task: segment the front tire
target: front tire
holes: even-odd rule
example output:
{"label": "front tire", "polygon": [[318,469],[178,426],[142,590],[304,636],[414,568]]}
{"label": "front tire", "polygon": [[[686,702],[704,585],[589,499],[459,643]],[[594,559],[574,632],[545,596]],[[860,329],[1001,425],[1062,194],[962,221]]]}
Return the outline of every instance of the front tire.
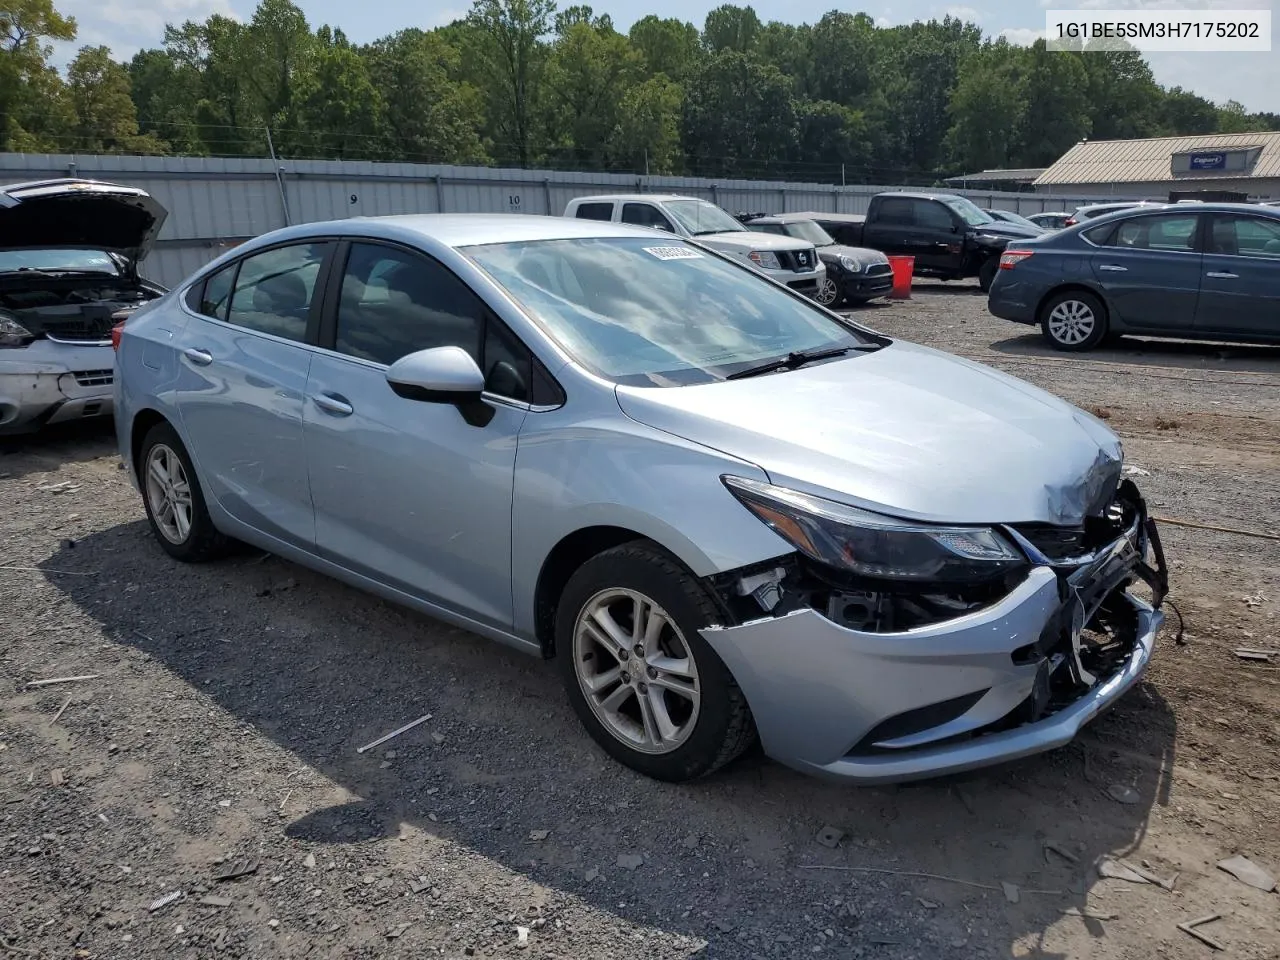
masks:
{"label": "front tire", "polygon": [[1051,297],[1042,308],[1040,317],[1042,333],[1051,346],[1058,350],[1069,352],[1080,352],[1093,349],[1101,344],[1108,335],[1108,324],[1104,305],[1099,298],[1085,291],[1069,290]]}
{"label": "front tire", "polygon": [[743,754],[756,737],[746,700],[727,668],[699,633],[720,618],[716,607],[702,585],[655,545],[639,540],[606,551],[587,562],[572,575],[559,600],[556,621],[556,649],[570,703],[593,739],[617,761],[655,779],[679,783],[707,775]]}
{"label": "front tire", "polygon": [[815,301],[826,308],[833,308],[840,304],[845,298],[843,297],[840,284],[829,276],[826,276],[819,284],[814,297]]}
{"label": "front tire", "polygon": [[163,549],[171,556],[183,562],[195,563],[214,559],[226,553],[231,542],[214,527],[190,457],[176,431],[166,422],[151,427],[142,443],[138,464],[139,478],[147,517],[153,533]]}

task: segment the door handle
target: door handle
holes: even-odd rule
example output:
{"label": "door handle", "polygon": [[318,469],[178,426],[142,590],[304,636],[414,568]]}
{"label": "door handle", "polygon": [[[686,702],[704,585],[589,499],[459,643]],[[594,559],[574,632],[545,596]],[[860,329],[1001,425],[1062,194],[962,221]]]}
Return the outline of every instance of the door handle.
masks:
{"label": "door handle", "polygon": [[1127,268],[1123,266],[1112,264],[1101,264],[1098,269],[1105,272],[1127,272]]}
{"label": "door handle", "polygon": [[212,363],[213,358],[210,352],[200,349],[192,348],[188,348],[183,351],[184,356],[192,363],[201,366],[206,366]]}
{"label": "door handle", "polygon": [[316,405],[325,412],[335,416],[348,416],[353,413],[354,407],[344,399],[335,395],[327,394],[317,394],[312,398]]}
{"label": "door handle", "polygon": [[1210,271],[1205,275],[1210,278],[1221,279],[1238,279],[1238,275],[1234,273],[1221,271]]}

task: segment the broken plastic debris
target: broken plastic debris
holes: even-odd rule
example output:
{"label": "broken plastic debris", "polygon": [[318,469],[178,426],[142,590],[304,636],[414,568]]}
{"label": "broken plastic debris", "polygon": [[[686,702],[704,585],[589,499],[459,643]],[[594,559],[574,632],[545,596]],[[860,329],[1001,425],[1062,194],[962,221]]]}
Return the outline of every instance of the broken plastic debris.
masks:
{"label": "broken plastic debris", "polygon": [[1100,877],[1104,878],[1119,879],[1134,883],[1145,884],[1150,881],[1120,861],[1104,858],[1098,864],[1097,870]]}
{"label": "broken plastic debris", "polygon": [[417,726],[431,719],[431,714],[427,714],[391,732],[364,746],[357,748],[357,753],[361,754],[388,741]]}
{"label": "broken plastic debris", "polygon": [[517,938],[519,943],[527,943],[529,939],[530,928],[521,926],[517,928]]}
{"label": "broken plastic debris", "polygon": [[1220,919],[1221,914],[1212,914],[1193,920],[1177,924],[1178,929],[1201,941],[1213,949],[1220,951],[1226,949],[1221,943],[1196,929],[1201,926]]}
{"label": "broken plastic debris", "polygon": [[232,861],[226,868],[214,876],[214,881],[228,881],[256,873],[260,865],[258,860]]}
{"label": "broken plastic debris", "polygon": [[1124,476],[1133,476],[1148,477],[1151,475],[1150,471],[1132,464],[1126,464],[1122,471]]}
{"label": "broken plastic debris", "polygon": [[317,863],[314,853],[308,853],[303,861],[303,866],[308,869],[313,869],[316,867]]}
{"label": "broken plastic debris", "polygon": [[528,839],[532,842],[538,842],[545,841],[551,832],[548,830],[531,830]]}
{"label": "broken plastic debris", "polygon": [[148,908],[149,912],[155,912],[181,899],[183,895],[183,891],[174,891],[152,902]]}
{"label": "broken plastic debris", "polygon": [[1118,919],[1118,915],[1099,912],[1081,908],[1071,907],[1063,910],[1062,913],[1068,916],[1073,916],[1102,921],[1106,921]]}
{"label": "broken plastic debris", "polygon": [[1020,894],[1019,887],[1015,884],[1001,880],[1001,886],[1005,897],[1008,902],[1015,904],[1019,902],[1020,898]]}
{"label": "broken plastic debris", "polygon": [[1277,882],[1268,872],[1259,867],[1246,857],[1242,856],[1237,856],[1218,862],[1217,866],[1242,882],[1265,892],[1270,892],[1276,888]]}

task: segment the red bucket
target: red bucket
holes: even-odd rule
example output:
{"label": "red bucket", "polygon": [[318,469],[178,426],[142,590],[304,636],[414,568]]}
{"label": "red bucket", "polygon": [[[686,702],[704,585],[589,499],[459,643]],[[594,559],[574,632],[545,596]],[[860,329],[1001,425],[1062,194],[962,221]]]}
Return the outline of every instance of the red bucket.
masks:
{"label": "red bucket", "polygon": [[887,258],[891,266],[893,277],[893,286],[889,295],[890,299],[910,299],[914,265],[914,256],[888,256]]}

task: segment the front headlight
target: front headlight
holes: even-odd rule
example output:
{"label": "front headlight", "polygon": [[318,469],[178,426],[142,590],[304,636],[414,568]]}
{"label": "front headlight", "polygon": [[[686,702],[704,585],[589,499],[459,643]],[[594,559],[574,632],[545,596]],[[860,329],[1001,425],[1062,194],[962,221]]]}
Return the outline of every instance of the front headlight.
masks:
{"label": "front headlight", "polygon": [[751,251],[748,255],[749,259],[760,268],[768,270],[780,270],[780,263],[775,253],[764,251]]}
{"label": "front headlight", "polygon": [[842,255],[839,258],[840,265],[846,270],[853,273],[857,273],[861,271],[862,267],[861,263],[850,257]]}
{"label": "front headlight", "polygon": [[744,478],[724,476],[722,480],[733,495],[763,522],[812,560],[853,574],[884,579],[924,581],[970,581],[990,579],[1026,563],[1026,559],[996,531],[987,527],[951,527],[917,523],[882,515],[796,491]]}
{"label": "front headlight", "polygon": [[0,348],[24,347],[35,339],[33,334],[19,323],[16,319],[0,311]]}

